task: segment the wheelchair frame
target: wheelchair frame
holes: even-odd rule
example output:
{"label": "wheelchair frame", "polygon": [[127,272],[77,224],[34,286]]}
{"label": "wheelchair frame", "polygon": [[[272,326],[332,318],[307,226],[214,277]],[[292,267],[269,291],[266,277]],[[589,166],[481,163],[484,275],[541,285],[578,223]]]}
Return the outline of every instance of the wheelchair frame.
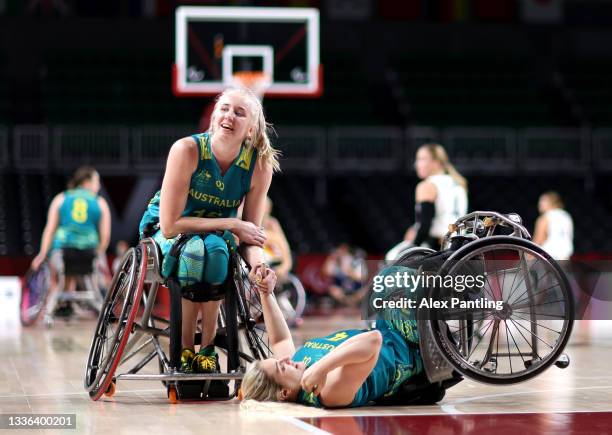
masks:
{"label": "wheelchair frame", "polygon": [[[448,336],[449,330],[441,325],[444,321],[438,319],[437,312],[432,310],[427,316],[421,309],[417,314],[417,319],[420,336],[420,346],[428,380],[433,383],[447,380],[457,376],[457,372],[476,380],[488,383],[504,384],[524,381],[540,373],[553,363],[560,368],[566,368],[569,364],[569,357],[562,353],[572,331],[574,303],[567,278],[555,261],[540,248],[531,241],[531,235],[522,224],[520,216],[516,214],[506,215],[491,211],[476,211],[463,216],[450,226],[443,240],[442,250],[454,249],[449,257],[445,258],[437,272],[443,276],[451,272],[461,259],[497,248],[519,251],[519,266],[527,287],[526,292],[529,303],[530,341],[530,353],[518,353],[504,353],[494,352],[493,346],[494,340],[490,341],[484,357],[477,368],[472,370],[468,369],[469,363],[452,355]],[[550,267],[557,275],[561,286],[566,290],[565,294],[566,328],[560,336],[561,343],[542,360],[538,352],[537,316],[534,310],[534,297],[543,291],[534,292],[534,283],[529,275],[529,268],[525,256],[525,252],[536,256]],[[520,357],[525,365],[526,373],[515,377],[494,377],[493,372],[497,375],[497,357]],[[404,251],[394,265],[417,260],[435,252],[427,248],[414,247]],[[469,322],[473,319],[466,319],[464,328],[460,328],[460,349],[458,353],[468,356],[470,343],[474,335],[474,324],[469,328]],[[496,235],[496,230],[500,227],[510,228],[512,232],[508,235]],[[501,320],[497,319],[494,323],[494,328],[490,337],[495,336]],[[428,296],[432,297],[437,290],[433,288]],[[456,240],[460,247],[452,246]]]}
{"label": "wheelchair frame", "polygon": [[[51,285],[52,265],[48,259],[40,266],[41,270],[38,272],[28,271],[22,282],[22,292],[20,306],[20,315],[22,326],[31,326],[39,319],[40,315],[44,313],[44,325],[48,328],[52,327],[56,316],[53,314],[59,303],[64,302],[82,302],[89,303],[91,307],[99,313],[101,308],[104,298],[100,284],[100,280],[97,259],[92,260],[94,261],[92,272],[87,274],[73,276],[77,281],[77,288],[72,292],[67,292],[65,287],[66,277],[65,273],[58,274],[56,283],[57,291],[53,296],[54,300],[49,300],[49,290]],[[39,301],[35,306],[24,308],[24,288],[27,284],[29,277],[36,273],[42,273],[46,274],[45,283],[46,287]],[[31,310],[35,308],[35,312],[27,316]],[[82,290],[78,290],[79,285]]]}
{"label": "wheelchair frame", "polygon": [[[230,252],[230,273],[226,281],[225,303],[220,308],[217,333],[214,344],[227,353],[227,373],[191,374],[180,372],[182,310],[181,305],[182,293],[177,283],[173,279],[165,280],[160,276],[161,256],[157,243],[151,238],[146,238],[126,253],[122,262],[130,255],[138,256],[134,250],[140,250],[140,260],[132,265],[132,269],[138,267],[141,271],[130,282],[128,292],[136,285],[134,298],[126,326],[127,334],[115,349],[119,355],[115,354],[92,380],[92,354],[96,349],[97,331],[92,343],[85,380],[85,387],[93,400],[98,400],[102,395],[113,396],[117,380],[158,380],[166,385],[170,402],[175,403],[180,399],[193,399],[206,400],[212,381],[236,381],[233,393],[221,398],[216,396],[213,400],[230,399],[236,396],[245,368],[240,359],[249,362],[269,356],[270,350],[266,343],[260,343],[254,332],[257,323],[249,309],[249,303],[246,299],[246,288],[236,288],[244,283],[246,262],[237,251]],[[166,282],[170,297],[170,319],[166,320],[153,314],[158,288]],[[116,369],[146,348],[151,343],[154,348],[126,372],[115,375]],[[161,374],[143,374],[137,373],[156,357],[158,357]],[[105,301],[105,308],[110,302],[121,268],[117,274]],[[168,337],[170,342],[168,358],[158,337]],[[103,308],[98,323],[98,331],[107,311]],[[204,381],[199,387],[189,381]],[[166,327],[157,327],[156,322],[166,323]],[[139,320],[134,319],[141,308],[142,312]],[[103,375],[102,384],[95,388]],[[195,338],[197,343],[200,333],[197,332]],[[142,341],[147,334],[147,339]]]}

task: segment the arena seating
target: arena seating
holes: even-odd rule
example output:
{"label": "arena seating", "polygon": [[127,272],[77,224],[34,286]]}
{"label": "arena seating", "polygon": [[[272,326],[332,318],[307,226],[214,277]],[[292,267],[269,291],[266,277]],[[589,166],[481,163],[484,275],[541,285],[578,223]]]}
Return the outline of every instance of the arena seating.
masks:
{"label": "arena seating", "polygon": [[557,123],[550,111],[545,97],[537,86],[526,59],[497,56],[491,53],[457,56],[450,55],[409,53],[391,60],[402,88],[404,100],[410,107],[412,122],[422,125],[450,126],[490,125],[519,127],[537,125],[556,125]]}
{"label": "arena seating", "polygon": [[579,110],[583,111],[587,121],[592,125],[597,126],[609,126],[612,122],[612,110],[609,103],[612,92],[612,62],[608,59],[600,59],[594,58],[584,59],[577,58],[573,59],[567,59],[560,62],[560,71],[564,79],[566,88],[572,93]]}
{"label": "arena seating", "polygon": [[[414,188],[418,181],[415,176],[405,175],[334,176],[327,179],[327,195],[329,200],[326,205],[318,204],[316,198],[317,177],[310,175],[281,175],[276,175],[270,192],[274,205],[274,214],[280,221],[292,247],[297,254],[326,252],[341,242],[349,242],[362,247],[372,254],[381,254],[400,240],[406,229],[414,220]],[[523,176],[469,176],[469,190],[470,210],[485,209],[520,213],[528,229],[532,232],[537,214],[537,199],[542,192],[553,189],[561,193],[575,224],[575,250],[579,254],[612,252],[612,243],[607,236],[610,225],[607,217],[612,211],[612,203],[604,186],[612,180],[603,176],[597,183],[601,188],[592,192],[586,192],[583,177]],[[33,175],[24,176],[9,173],[0,175],[0,251],[8,255],[32,255],[38,250],[45,214],[40,211],[45,209],[55,194],[64,188],[65,179],[61,176]],[[134,229],[134,242],[137,237],[136,223]]]}

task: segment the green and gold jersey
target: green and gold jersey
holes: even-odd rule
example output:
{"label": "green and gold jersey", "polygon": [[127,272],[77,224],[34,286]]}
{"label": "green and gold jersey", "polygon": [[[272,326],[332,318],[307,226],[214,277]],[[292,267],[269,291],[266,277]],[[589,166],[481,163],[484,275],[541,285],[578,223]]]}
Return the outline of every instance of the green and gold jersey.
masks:
{"label": "green and gold jersey", "polygon": [[[395,393],[402,383],[423,370],[422,361],[417,350],[409,348],[405,340],[399,332],[393,329],[385,321],[377,321],[376,329],[382,333],[383,341],[376,365],[357,392],[349,407],[363,406],[381,397]],[[292,358],[293,361],[305,363],[308,368],[351,337],[369,331],[367,330],[343,330],[324,337],[311,339],[305,342],[303,346],[298,349]],[[319,407],[323,406],[315,395],[301,390],[296,401],[306,405]]]}
{"label": "green and gold jersey", "polygon": [[64,191],[64,199],[59,209],[59,220],[58,227],[54,235],[53,248],[94,249],[98,246],[99,241],[98,226],[101,214],[97,195],[85,189],[79,188]]}
{"label": "green and gold jersey", "polygon": [[[236,216],[237,210],[242,200],[249,190],[252,176],[256,162],[257,154],[255,148],[242,146],[240,152],[224,175],[223,175],[212,151],[209,133],[204,133],[191,136],[198,146],[198,166],[191,178],[186,204],[181,216],[189,216],[211,218],[224,218]],[[147,225],[159,223],[160,190],[158,191],[150,201],[140,223],[139,229],[142,238]]]}

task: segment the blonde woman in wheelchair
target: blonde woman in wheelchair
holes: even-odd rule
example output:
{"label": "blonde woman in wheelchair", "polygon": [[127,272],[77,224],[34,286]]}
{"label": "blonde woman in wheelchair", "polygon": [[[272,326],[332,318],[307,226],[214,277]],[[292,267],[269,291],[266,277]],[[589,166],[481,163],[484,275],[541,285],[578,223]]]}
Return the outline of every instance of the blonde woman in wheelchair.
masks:
{"label": "blonde woman in wheelchair", "polygon": [[[262,248],[266,237],[261,225],[265,210],[265,203],[273,172],[279,169],[278,152],[271,145],[261,102],[252,92],[245,88],[232,88],[223,92],[216,101],[208,131],[178,140],[171,148],[161,189],[151,200],[140,224],[141,237],[152,236],[160,248],[165,262],[181,235],[192,235],[178,249],[176,270],[172,273],[182,291],[182,337],[181,370],[185,372],[214,373],[219,371],[218,357],[213,344],[222,294],[213,294],[214,288],[224,283],[228,275],[229,259],[228,243],[233,242],[234,234],[244,247],[243,254],[252,268],[253,280],[264,260]],[[198,315],[201,315],[202,336],[199,350],[196,354],[194,339]],[[238,207],[244,201],[242,220],[236,217]]]}

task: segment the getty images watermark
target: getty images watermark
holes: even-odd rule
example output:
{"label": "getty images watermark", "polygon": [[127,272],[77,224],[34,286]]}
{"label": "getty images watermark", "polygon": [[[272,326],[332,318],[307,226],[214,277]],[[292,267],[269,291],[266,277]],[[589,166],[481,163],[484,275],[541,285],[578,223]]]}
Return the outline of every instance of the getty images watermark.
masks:
{"label": "getty images watermark", "polygon": [[[486,285],[486,277],[482,275],[451,275],[443,276],[439,275],[396,270],[395,273],[386,268],[383,274],[378,274],[373,277],[371,303],[374,310],[387,309],[416,309],[420,308],[435,309],[452,309],[477,310],[481,309],[490,310],[501,310],[505,307],[503,300],[493,300],[482,297],[472,299],[464,297],[453,297],[443,300],[427,297],[416,298],[407,296],[397,298],[398,294],[414,293],[419,289],[438,289],[451,290],[459,294],[472,291],[479,292]],[[396,297],[389,298],[390,293]]]}

